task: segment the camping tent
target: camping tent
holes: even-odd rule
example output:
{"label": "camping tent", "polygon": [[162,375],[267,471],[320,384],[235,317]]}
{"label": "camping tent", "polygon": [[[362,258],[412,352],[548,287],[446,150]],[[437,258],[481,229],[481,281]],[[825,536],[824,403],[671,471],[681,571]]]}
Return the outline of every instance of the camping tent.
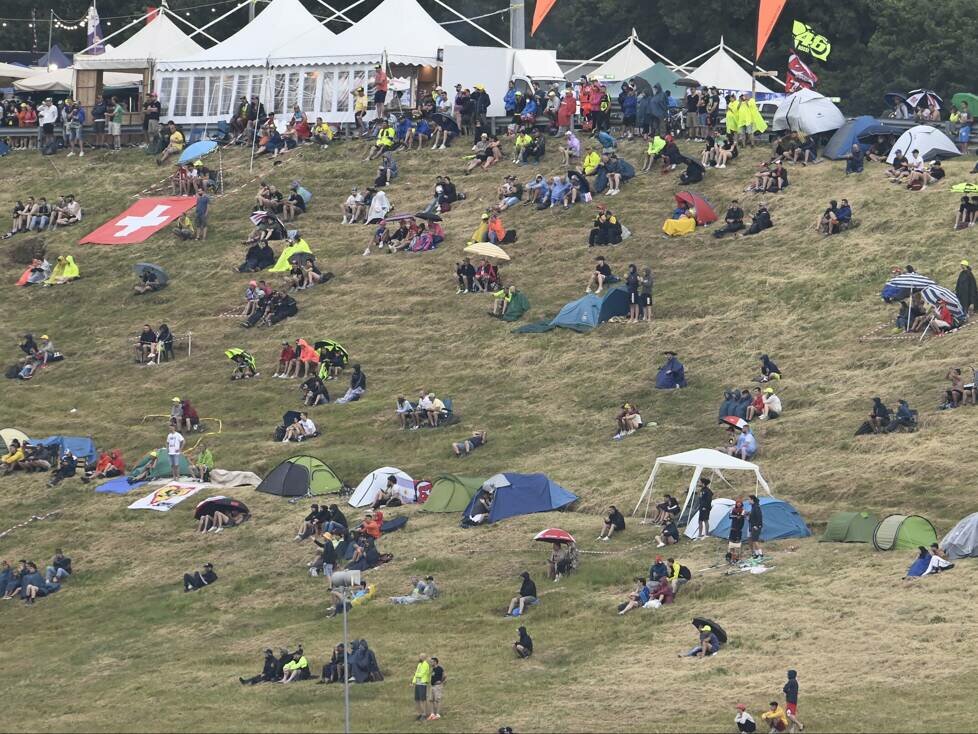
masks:
{"label": "camping tent", "polygon": [[56,448],[59,458],[65,451],[70,451],[77,458],[84,461],[89,461],[93,463],[97,460],[98,456],[94,442],[90,437],[81,437],[56,435],[33,442],[38,445],[46,447],[52,447]]}
{"label": "camping tent", "polygon": [[0,430],[0,441],[5,449],[8,449],[14,439],[22,444],[29,440],[28,436],[17,428],[5,428]]}
{"label": "camping tent", "polygon": [[823,150],[823,156],[834,161],[845,158],[849,155],[852,145],[858,143],[864,152],[868,150],[874,137],[878,135],[889,135],[900,136],[902,129],[868,115],[864,115],[849,120],[833,134]]}
{"label": "camping tent", "polygon": [[408,474],[394,467],[383,467],[367,474],[355,489],[349,500],[350,506],[361,507],[372,505],[375,501],[378,493],[386,487],[389,476],[396,476],[397,486],[402,502],[407,503],[412,503],[416,501],[416,497],[414,481]]}
{"label": "camping tent", "polygon": [[615,81],[623,81],[637,75],[653,66],[655,62],[642,50],[636,42],[635,35],[629,37],[625,44],[610,57],[588,75],[592,79]]}
{"label": "camping tent", "polygon": [[723,475],[723,471],[748,471],[754,474],[756,483],[770,496],[771,492],[757,465],[716,450],[702,448],[657,458],[638,502],[632,514],[636,516],[640,508],[645,501],[644,517],[647,518],[653,495],[653,489],[656,477],[663,466],[673,466],[690,467],[694,469],[680,517],[686,517],[699,480],[704,470],[708,470],[726,481]]}
{"label": "camping tent", "polygon": [[[25,78],[14,83],[14,88],[19,91],[32,92],[72,93],[74,72],[73,68],[62,68]],[[143,77],[138,74],[112,72],[104,74],[103,89],[106,90],[138,87]]]}
{"label": "camping tent", "polygon": [[945,133],[938,129],[927,125],[917,125],[905,131],[897,140],[887,158],[887,163],[892,163],[898,150],[909,156],[910,152],[915,149],[919,151],[921,158],[928,161],[937,158],[944,159],[961,155],[958,148]]}
{"label": "camping tent", "polygon": [[[172,466],[166,448],[160,448],[155,450],[157,457],[157,463],[150,473],[148,480],[164,478],[171,478],[172,474],[171,467]],[[151,458],[149,453],[141,459],[133,469],[129,472],[128,476],[133,477],[137,476],[149,462]],[[190,476],[190,468],[186,455],[180,454],[180,466],[179,473],[183,476]]]}
{"label": "camping tent", "polygon": [[820,538],[820,542],[845,542],[872,543],[874,531],[879,522],[878,518],[866,512],[839,512],[834,514],[829,518],[824,535]]}
{"label": "camping tent", "polygon": [[610,289],[601,296],[590,293],[565,305],[553,320],[531,323],[517,329],[513,333],[539,333],[549,331],[559,327],[579,332],[586,332],[615,316],[626,316],[628,312],[628,298],[627,291],[622,285]]}
{"label": "camping tent", "polygon": [[801,89],[785,98],[779,105],[775,112],[771,128],[775,131],[791,130],[811,135],[837,130],[845,125],[845,117],[833,102],[824,96],[810,89]]}
{"label": "camping tent", "polygon": [[[750,92],[752,88],[752,77],[734,58],[726,49],[722,41],[712,55],[697,67],[689,71],[689,76],[696,80],[702,86],[713,86],[722,92]],[[758,80],[755,88],[758,95],[775,95],[773,91]]]}
{"label": "camping tent", "polygon": [[479,495],[483,491],[491,491],[493,495],[487,522],[492,523],[514,516],[553,511],[564,507],[578,500],[577,496],[554,482],[544,474],[531,474],[501,473],[493,476],[484,483],[481,490],[475,494],[465,508],[464,517],[469,518]]}
{"label": "camping tent", "polygon": [[937,540],[936,531],[930,521],[920,516],[890,515],[882,520],[875,529],[873,535],[873,543],[877,550],[905,550],[912,549],[922,546],[928,547]]}
{"label": "camping tent", "polygon": [[952,560],[961,558],[978,556],[978,513],[972,513],[967,516],[957,523],[951,531],[942,539],[940,546],[946,551],[948,558]]}
{"label": "camping tent", "polygon": [[[760,541],[769,541],[788,538],[801,538],[810,536],[811,532],[796,509],[786,501],[775,497],[760,497],[759,499],[763,515],[763,522]],[[726,538],[730,536],[731,521],[728,513],[720,521],[710,532],[712,537]],[[750,501],[744,501],[744,511],[749,513],[751,506]]]}
{"label": "camping tent", "polygon": [[440,513],[445,512],[461,512],[465,509],[482,486],[486,482],[486,478],[479,478],[449,474],[440,476],[433,481],[428,500],[419,508],[423,511]]}
{"label": "camping tent", "polygon": [[156,15],[154,19],[146,23],[135,33],[123,42],[97,55],[75,54],[73,61],[75,69],[80,70],[100,69],[129,70],[150,69],[155,62],[188,57],[202,51],[201,46],[180,29],[166,14],[170,11],[165,10]]}
{"label": "camping tent", "polygon": [[[735,504],[734,500],[723,498],[714,498],[712,502],[710,515],[708,522],[708,534],[712,534],[715,528],[728,516],[731,509]],[[695,540],[699,537],[699,522],[688,522],[683,533],[687,538]]]}
{"label": "camping tent", "polygon": [[685,203],[695,210],[697,226],[704,226],[712,223],[718,218],[714,209],[702,196],[689,191],[682,191],[677,193],[674,197],[677,203]]}
{"label": "camping tent", "polygon": [[306,455],[298,455],[285,460],[272,470],[257,487],[257,491],[279,496],[298,497],[313,495],[320,495],[339,492],[343,485],[336,473],[329,465],[314,457]]}

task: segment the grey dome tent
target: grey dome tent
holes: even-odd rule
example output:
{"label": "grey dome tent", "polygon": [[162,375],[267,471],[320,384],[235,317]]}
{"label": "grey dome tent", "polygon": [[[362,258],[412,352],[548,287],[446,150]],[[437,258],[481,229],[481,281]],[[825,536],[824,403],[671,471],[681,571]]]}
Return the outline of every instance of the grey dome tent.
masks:
{"label": "grey dome tent", "polygon": [[922,159],[929,161],[935,159],[945,159],[962,155],[957,147],[946,134],[937,128],[926,125],[918,125],[905,131],[897,140],[887,158],[887,163],[892,164],[897,150],[908,156],[914,149],[918,150]]}
{"label": "grey dome tent", "polygon": [[258,486],[257,491],[285,497],[299,497],[337,493],[342,489],[343,485],[335,472],[329,465],[314,457],[305,455],[298,455],[285,460],[272,470]]}
{"label": "grey dome tent", "polygon": [[837,512],[829,518],[824,535],[820,538],[820,542],[841,542],[872,543],[875,529],[879,523],[878,518],[866,512]]}
{"label": "grey dome tent", "polygon": [[946,552],[950,560],[968,557],[978,557],[978,512],[969,515],[958,522],[955,526],[942,540],[940,545]]}
{"label": "grey dome tent", "polygon": [[929,546],[937,541],[936,531],[930,521],[918,515],[890,515],[882,520],[877,526],[873,535],[873,543],[876,549],[881,551],[894,550],[906,550],[915,549],[919,546]]}
{"label": "grey dome tent", "polygon": [[811,135],[838,130],[846,124],[846,118],[832,101],[820,94],[809,89],[803,89],[786,97],[777,108],[772,121],[772,130],[777,131],[791,130]]}

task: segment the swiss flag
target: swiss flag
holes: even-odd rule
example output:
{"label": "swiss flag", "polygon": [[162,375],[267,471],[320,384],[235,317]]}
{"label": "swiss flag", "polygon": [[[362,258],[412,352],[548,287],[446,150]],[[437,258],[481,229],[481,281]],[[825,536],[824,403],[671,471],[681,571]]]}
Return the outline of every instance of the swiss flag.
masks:
{"label": "swiss flag", "polygon": [[195,199],[191,197],[153,197],[141,199],[119,215],[80,240],[79,244],[119,245],[141,243],[162,228],[171,223],[195,205]]}

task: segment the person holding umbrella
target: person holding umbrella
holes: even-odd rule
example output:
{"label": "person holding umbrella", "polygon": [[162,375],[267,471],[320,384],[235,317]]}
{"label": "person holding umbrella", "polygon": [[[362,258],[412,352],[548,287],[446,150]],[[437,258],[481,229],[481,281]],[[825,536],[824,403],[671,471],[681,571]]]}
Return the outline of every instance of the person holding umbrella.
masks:
{"label": "person holding umbrella", "polygon": [[563,575],[569,573],[578,567],[579,555],[575,540],[572,535],[559,528],[549,528],[535,535],[534,540],[551,543],[553,547],[551,555],[547,562],[548,568],[548,578],[556,582],[560,580]]}

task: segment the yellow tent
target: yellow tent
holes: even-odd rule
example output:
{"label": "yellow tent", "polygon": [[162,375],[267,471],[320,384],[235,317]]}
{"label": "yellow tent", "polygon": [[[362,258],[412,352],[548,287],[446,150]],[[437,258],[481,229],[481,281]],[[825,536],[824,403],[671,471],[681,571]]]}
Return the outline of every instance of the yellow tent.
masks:
{"label": "yellow tent", "polygon": [[63,284],[79,278],[80,276],[79,268],[75,262],[73,256],[69,255],[65,256],[59,256],[49,278],[42,283],[47,286]]}
{"label": "yellow tent", "polygon": [[288,272],[291,268],[290,260],[295,254],[303,253],[312,254],[310,247],[306,241],[300,238],[295,244],[287,246],[283,251],[275,265],[269,270],[272,272]]}

